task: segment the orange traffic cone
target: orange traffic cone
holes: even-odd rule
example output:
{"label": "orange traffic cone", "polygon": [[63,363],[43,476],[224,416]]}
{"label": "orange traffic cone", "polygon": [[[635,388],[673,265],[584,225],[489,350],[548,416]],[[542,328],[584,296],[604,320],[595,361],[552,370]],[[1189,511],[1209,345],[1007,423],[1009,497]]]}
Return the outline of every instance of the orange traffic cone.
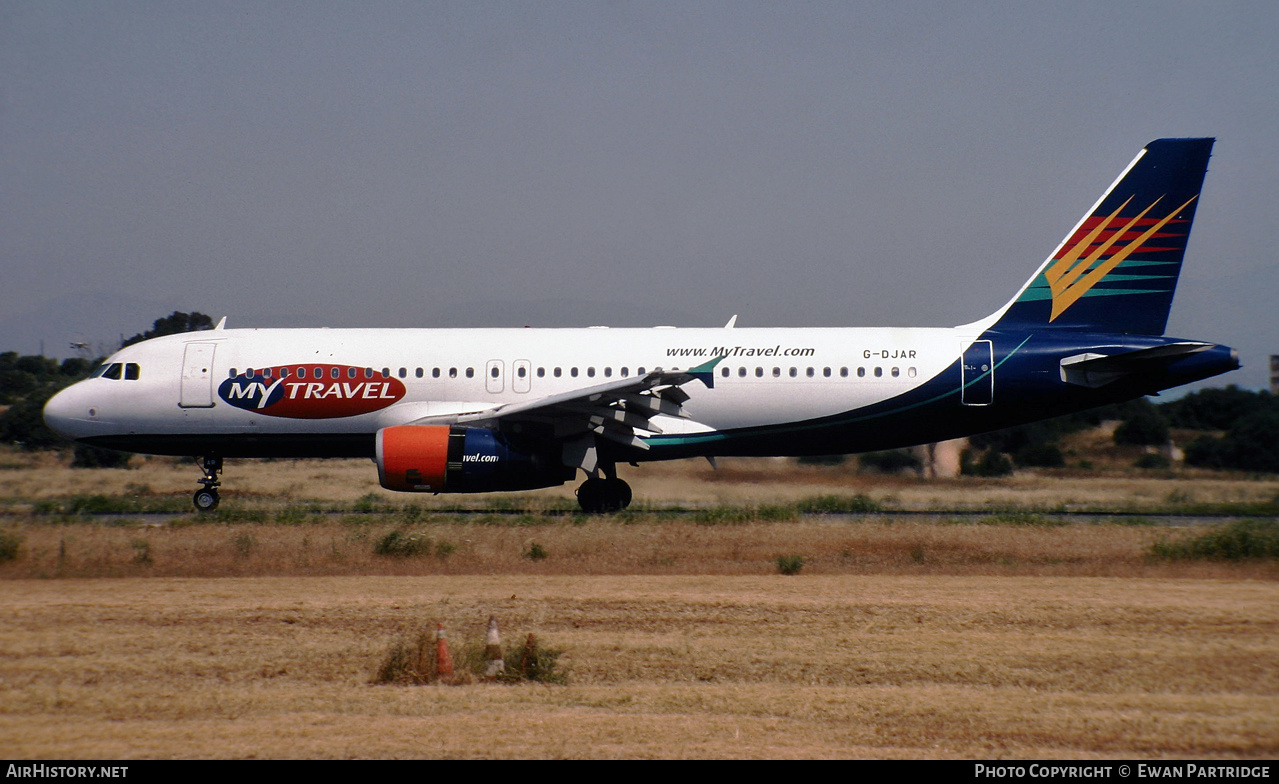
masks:
{"label": "orange traffic cone", "polygon": [[494,679],[504,671],[504,664],[500,646],[500,638],[496,619],[491,616],[489,620],[486,642],[486,668],[485,677],[490,680]]}
{"label": "orange traffic cone", "polygon": [[437,628],[436,635],[437,641],[436,664],[436,675],[441,678],[453,675],[454,669],[453,664],[447,643],[445,630],[442,623],[437,623]]}

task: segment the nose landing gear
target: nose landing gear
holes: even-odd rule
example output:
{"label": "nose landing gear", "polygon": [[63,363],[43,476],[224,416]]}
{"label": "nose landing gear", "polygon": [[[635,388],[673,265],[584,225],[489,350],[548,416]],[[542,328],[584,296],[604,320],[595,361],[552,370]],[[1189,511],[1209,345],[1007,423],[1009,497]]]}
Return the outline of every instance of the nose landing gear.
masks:
{"label": "nose landing gear", "polygon": [[203,477],[198,482],[203,486],[193,494],[193,502],[196,509],[202,512],[213,511],[219,504],[219,495],[217,489],[220,485],[218,478],[223,469],[223,462],[221,457],[213,456],[206,456],[200,461]]}

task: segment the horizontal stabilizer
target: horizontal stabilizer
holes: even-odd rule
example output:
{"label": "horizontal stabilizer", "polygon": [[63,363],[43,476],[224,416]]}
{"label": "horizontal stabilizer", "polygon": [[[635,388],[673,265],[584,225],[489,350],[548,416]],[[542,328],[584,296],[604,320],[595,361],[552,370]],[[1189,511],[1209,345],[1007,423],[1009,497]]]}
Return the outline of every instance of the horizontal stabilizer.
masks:
{"label": "horizontal stabilizer", "polygon": [[1108,355],[1089,352],[1062,359],[1060,363],[1061,380],[1066,383],[1092,388],[1097,388],[1134,374],[1148,373],[1189,356],[1209,349],[1214,344],[1197,342],[1182,342],[1146,349],[1137,350],[1114,355]]}

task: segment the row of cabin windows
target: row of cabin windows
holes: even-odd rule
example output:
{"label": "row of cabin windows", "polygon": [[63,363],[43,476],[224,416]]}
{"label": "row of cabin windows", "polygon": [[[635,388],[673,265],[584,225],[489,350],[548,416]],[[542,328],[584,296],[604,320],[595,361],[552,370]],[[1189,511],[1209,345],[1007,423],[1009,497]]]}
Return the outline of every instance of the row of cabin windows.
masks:
{"label": "row of cabin windows", "polygon": [[[345,376],[350,379],[361,377],[371,379],[375,377],[390,378],[392,374],[391,368],[383,368],[377,373],[370,367],[363,368],[347,367],[344,375],[341,368],[331,367],[326,375],[336,380]],[[327,373],[323,367],[300,367],[294,371],[297,378],[323,379]],[[878,379],[885,375],[885,368],[877,366],[871,369],[860,367],[855,368],[855,377],[864,378],[869,374]],[[440,369],[431,368],[431,377],[437,379],[446,374],[449,379],[458,378],[459,368]],[[258,371],[251,368],[244,370],[244,375],[252,377],[259,373],[266,379],[273,378],[276,371],[272,368],[264,368]],[[104,372],[101,368],[98,374],[113,378],[120,378],[120,366],[117,362]],[[126,369],[126,377],[136,380],[138,371],[137,364],[129,363]],[[837,373],[831,366],[819,369],[822,378],[833,378]],[[840,367],[837,372],[840,378],[849,378],[854,372],[848,367]],[[806,378],[817,378],[819,370],[811,366],[803,370]],[[515,367],[516,376],[525,379],[528,369],[525,365]],[[887,374],[893,378],[901,377],[902,368],[890,367]],[[766,368],[757,366],[752,373],[757,378],[765,378]],[[738,377],[747,378],[751,371],[743,365],[737,369]],[[771,370],[772,378],[783,377],[783,368],[774,366]],[[799,378],[801,368],[789,367],[788,374],[790,378]],[[279,378],[288,378],[291,374],[290,368],[284,367],[278,370]],[[719,371],[723,378],[731,378],[732,370],[726,366]],[[563,368],[552,368],[551,375],[556,378],[563,377]],[[596,367],[585,368],[585,376],[592,378],[596,376]],[[414,370],[415,378],[425,378],[425,370],[419,367]],[[914,378],[917,372],[915,367],[909,367],[905,369],[907,377]],[[464,369],[465,378],[473,378],[476,370],[468,367]],[[495,366],[490,369],[490,376],[500,378],[501,370]],[[401,379],[407,378],[408,369],[401,367],[396,374]],[[538,378],[546,377],[546,368],[538,367],[535,372]],[[569,377],[579,377],[579,368],[573,367],[568,370]],[[603,377],[613,377],[613,368],[604,367]],[[621,367],[620,377],[629,377],[629,367]],[[239,374],[235,368],[231,368],[228,375],[234,379]],[[645,375],[645,368],[636,368],[636,375]],[[115,376],[108,375],[114,369]]]}
{"label": "row of cabin windows", "polygon": [[[344,378],[355,379],[361,377],[371,379],[376,376],[389,379],[392,375],[391,368],[382,368],[379,373],[368,367],[362,369],[348,367],[344,375],[341,368],[333,367],[327,371],[327,377],[336,380]],[[279,378],[296,377],[300,379],[313,378],[318,380],[326,377],[326,371],[321,367],[309,368],[300,366],[293,370],[286,366],[278,369]],[[449,378],[458,378],[459,368],[431,368],[430,376],[437,379],[445,375]],[[243,375],[250,377],[261,374],[263,378],[272,379],[277,373],[275,368],[249,369],[243,370]],[[517,377],[525,378],[529,368],[520,365],[515,370]],[[474,378],[476,369],[467,367],[462,372],[466,378]],[[552,377],[559,378],[564,375],[563,368],[555,367],[551,372]],[[400,379],[407,378],[409,369],[401,367],[396,373]],[[592,378],[596,376],[596,367],[587,367],[584,375]],[[415,378],[425,378],[425,369],[419,367],[414,370]],[[541,379],[547,375],[546,368],[538,367],[535,375]],[[575,378],[579,376],[579,368],[573,367],[568,370],[568,376]],[[228,376],[233,379],[241,374],[237,368],[230,368]],[[607,367],[603,369],[603,377],[613,377],[613,368]],[[619,372],[621,377],[630,377],[629,367],[622,367]],[[494,379],[500,376],[500,368],[494,367],[489,371]],[[647,371],[641,367],[636,370],[637,375],[642,375]]]}
{"label": "row of cabin windows", "polygon": [[[300,379],[313,378],[318,380],[326,378],[326,370],[321,367],[309,368],[300,366],[293,370],[288,367],[278,368],[278,378],[284,378],[295,377]],[[366,368],[360,369],[352,367],[347,368],[344,375],[341,368],[333,367],[327,371],[327,377],[337,380],[345,377],[351,379],[362,377],[368,379],[374,378],[375,372],[373,368]],[[260,369],[248,368],[242,373],[249,378],[260,374],[264,379],[270,379],[276,376],[277,372],[275,368],[264,368]],[[390,378],[391,372],[389,368],[383,368],[378,375],[383,378]],[[232,379],[241,374],[236,368],[230,368],[228,375]],[[406,370],[401,367],[400,374],[401,378],[405,377]],[[468,372],[468,377],[472,376],[474,372]],[[417,376],[421,378],[421,368]]]}
{"label": "row of cabin windows", "polygon": [[[830,378],[835,375],[835,371],[830,367],[825,367],[820,370],[821,377]],[[818,370],[811,366],[806,368],[804,375],[808,378],[817,378]],[[877,366],[870,371],[874,378],[883,378],[885,369]],[[839,378],[850,378],[850,367],[841,367],[838,371]],[[865,367],[859,367],[855,370],[857,378],[863,378],[867,376],[869,370]],[[890,367],[888,372],[891,377],[896,378],[900,377],[902,369],[898,367]],[[790,366],[788,374],[790,378],[798,378],[800,374],[800,368]],[[784,374],[782,368],[774,366],[771,370],[772,377],[779,378]],[[765,368],[756,366],[754,370],[755,377],[760,378],[765,377]],[[737,376],[744,378],[748,376],[748,367],[738,367]],[[908,367],[905,374],[912,379],[916,376],[917,372],[915,367]],[[731,369],[726,367],[721,369],[721,376],[728,379],[731,375]]]}

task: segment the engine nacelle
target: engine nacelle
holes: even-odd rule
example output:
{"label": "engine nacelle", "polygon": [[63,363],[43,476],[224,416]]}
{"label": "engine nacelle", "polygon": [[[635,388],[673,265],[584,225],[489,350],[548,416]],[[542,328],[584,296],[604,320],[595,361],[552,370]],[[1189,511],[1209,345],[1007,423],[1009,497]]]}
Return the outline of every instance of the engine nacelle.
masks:
{"label": "engine nacelle", "polygon": [[381,486],[391,490],[409,492],[483,492],[532,489],[560,485],[574,477],[574,468],[563,465],[557,456],[514,447],[500,432],[481,428],[471,428],[459,426],[403,425],[380,429],[376,436],[376,458]]}

